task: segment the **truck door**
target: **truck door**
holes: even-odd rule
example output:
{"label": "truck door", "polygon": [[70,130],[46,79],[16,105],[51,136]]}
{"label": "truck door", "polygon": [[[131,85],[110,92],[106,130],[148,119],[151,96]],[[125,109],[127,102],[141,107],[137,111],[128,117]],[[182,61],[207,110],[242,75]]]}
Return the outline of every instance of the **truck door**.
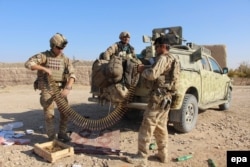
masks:
{"label": "truck door", "polygon": [[212,72],[213,74],[211,76],[211,80],[213,80],[215,84],[212,86],[214,90],[215,94],[214,100],[216,101],[217,100],[224,99],[226,91],[225,88],[227,88],[226,84],[227,84],[224,80],[223,73],[221,68],[215,60],[210,57],[209,58],[209,62],[211,66]]}
{"label": "truck door", "polygon": [[202,66],[201,71],[201,104],[206,104],[214,100],[215,92],[214,94],[213,86],[212,86],[214,81],[213,80],[214,78],[212,77],[213,71],[212,73],[210,65],[206,56],[202,56],[201,62]]}

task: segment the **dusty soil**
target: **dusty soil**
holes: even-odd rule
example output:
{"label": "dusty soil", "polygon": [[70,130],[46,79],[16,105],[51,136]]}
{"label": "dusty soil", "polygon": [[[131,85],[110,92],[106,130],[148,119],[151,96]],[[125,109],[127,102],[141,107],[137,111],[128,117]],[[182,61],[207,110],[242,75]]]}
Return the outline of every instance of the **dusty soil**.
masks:
{"label": "dusty soil", "polygon": [[[0,166],[10,167],[23,166],[27,167],[42,166],[69,167],[78,165],[84,167],[84,166],[93,167],[106,166],[115,167],[114,163],[119,164],[123,164],[123,166],[130,166],[130,164],[124,164],[124,155],[136,153],[137,149],[137,137],[140,124],[139,120],[132,120],[124,119],[114,125],[111,129],[120,129],[120,149],[124,152],[123,155],[109,155],[87,154],[83,153],[57,160],[55,163],[50,163],[33,153],[34,144],[47,142],[47,138],[42,127],[44,125],[43,112],[39,102],[39,92],[33,90],[31,85],[26,86],[4,87],[0,87],[0,126],[13,121],[22,121],[24,126],[14,130],[19,132],[23,132],[27,129],[33,129],[35,133],[30,135],[26,135],[22,138],[27,138],[31,140],[30,144],[22,145],[0,146]],[[153,156],[156,151],[151,150],[152,156],[149,157],[149,165],[153,167],[163,167],[168,166],[175,167],[179,166],[188,167],[199,167],[208,166],[207,160],[211,159],[215,162],[216,166],[226,167],[226,152],[229,150],[250,150],[250,131],[249,127],[250,123],[249,113],[250,103],[250,86],[235,86],[233,89],[233,100],[229,111],[219,111],[217,107],[204,111],[199,113],[198,123],[195,129],[189,133],[183,134],[176,132],[171,125],[168,126],[169,132],[169,157],[172,159],[183,155],[192,154],[192,158],[186,161],[178,162],[171,160],[167,165],[161,163]],[[76,85],[69,96],[69,102],[73,109],[82,115],[88,116],[91,118],[99,118],[106,114],[107,108],[87,101],[91,95],[89,92],[90,88],[85,86]],[[69,130],[74,131],[79,129],[69,122]]]}

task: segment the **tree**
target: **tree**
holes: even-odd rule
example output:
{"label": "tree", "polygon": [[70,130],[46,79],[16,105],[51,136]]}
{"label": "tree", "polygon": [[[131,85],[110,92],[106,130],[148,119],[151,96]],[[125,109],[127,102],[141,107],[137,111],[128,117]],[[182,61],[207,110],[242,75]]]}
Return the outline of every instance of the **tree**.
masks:
{"label": "tree", "polygon": [[248,78],[250,78],[250,64],[247,62],[245,61],[241,63],[237,70],[238,74],[239,77]]}

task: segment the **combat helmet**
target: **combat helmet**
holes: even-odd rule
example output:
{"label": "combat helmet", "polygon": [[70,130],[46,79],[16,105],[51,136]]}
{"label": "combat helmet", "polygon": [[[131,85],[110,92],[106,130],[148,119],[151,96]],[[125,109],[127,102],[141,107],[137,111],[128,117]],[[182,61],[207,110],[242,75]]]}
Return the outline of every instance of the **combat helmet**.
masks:
{"label": "combat helmet", "polygon": [[129,37],[130,39],[130,33],[128,32],[121,32],[119,36],[119,38],[121,41],[123,37]]}
{"label": "combat helmet", "polygon": [[53,48],[55,46],[62,48],[65,48],[68,42],[66,38],[61,34],[60,33],[56,33],[55,35],[50,38],[50,47]]}

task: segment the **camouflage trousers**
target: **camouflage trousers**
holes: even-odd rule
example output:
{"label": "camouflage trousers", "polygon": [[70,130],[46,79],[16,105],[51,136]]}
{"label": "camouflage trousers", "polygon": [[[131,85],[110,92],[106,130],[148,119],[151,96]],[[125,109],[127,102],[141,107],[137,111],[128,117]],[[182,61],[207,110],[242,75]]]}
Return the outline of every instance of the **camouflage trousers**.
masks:
{"label": "camouflage trousers", "polygon": [[[46,90],[42,90],[40,98],[40,103],[43,108],[44,112],[45,124],[46,132],[49,138],[51,139],[55,138],[56,132],[56,128],[55,123],[56,125],[55,118],[55,112],[54,110],[55,104],[50,93]],[[60,112],[59,130],[59,134],[65,134],[67,130],[67,124],[68,120],[67,116],[66,116],[61,113]]]}
{"label": "camouflage trousers", "polygon": [[149,153],[149,145],[154,134],[158,150],[158,152],[157,156],[163,161],[167,160],[168,158],[168,136],[167,125],[169,109],[163,110],[165,109],[161,109],[159,105],[155,105],[155,103],[149,103],[147,108],[144,114],[143,119],[141,126],[139,130],[138,147],[138,153],[147,158]]}

